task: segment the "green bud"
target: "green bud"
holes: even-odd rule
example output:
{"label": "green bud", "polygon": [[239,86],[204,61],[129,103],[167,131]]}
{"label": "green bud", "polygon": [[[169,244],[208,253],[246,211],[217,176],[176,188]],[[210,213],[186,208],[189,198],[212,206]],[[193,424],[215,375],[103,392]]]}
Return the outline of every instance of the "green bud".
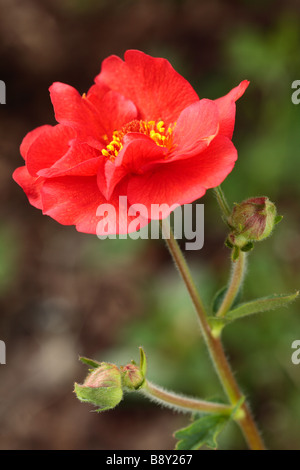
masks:
{"label": "green bud", "polygon": [[102,411],[114,408],[115,406],[119,404],[123,396],[121,374],[117,366],[113,364],[102,362],[98,367],[90,372],[86,378],[83,384],[79,384],[75,383],[74,391],[78,399],[83,402],[87,402],[95,405],[98,407],[97,411]]}
{"label": "green bud", "polygon": [[127,365],[120,368],[121,370],[123,386],[130,390],[136,390],[140,389],[143,385],[145,380],[145,378],[140,368],[136,365],[132,363]]}
{"label": "green bud", "polygon": [[281,217],[277,215],[276,207],[268,198],[263,196],[248,199],[239,204],[236,204],[232,212],[227,221],[232,230],[227,239],[226,244],[228,246],[237,247],[244,251],[248,251],[253,248],[252,241],[261,241],[270,235],[276,223],[280,221]]}

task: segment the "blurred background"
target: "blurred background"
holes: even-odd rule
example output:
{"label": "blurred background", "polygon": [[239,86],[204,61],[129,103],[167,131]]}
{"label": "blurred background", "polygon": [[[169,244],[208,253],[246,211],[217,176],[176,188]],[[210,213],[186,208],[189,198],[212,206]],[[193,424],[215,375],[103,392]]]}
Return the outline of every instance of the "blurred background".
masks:
{"label": "blurred background", "polygon": [[[212,99],[222,96],[244,79],[249,79],[251,83],[243,98],[239,99],[234,139],[240,159],[222,187],[231,203],[253,196],[268,195],[284,218],[271,238],[257,245],[250,257],[244,300],[275,293],[295,292],[300,287],[300,225],[299,212],[300,190],[300,107],[291,102],[291,83],[300,78],[300,7],[297,1],[254,0],[208,1],[186,0],[0,0],[0,79],[6,83],[6,104],[0,106],[0,186],[1,208],[0,233],[0,339],[7,343],[6,365],[0,365],[0,449],[172,449],[176,443],[171,433],[188,423],[189,417],[158,407],[131,393],[113,412],[91,413],[92,407],[79,403],[72,392],[74,381],[82,382],[87,370],[78,360],[78,355],[124,364],[138,357],[138,346],[143,345],[148,357],[150,380],[182,393],[209,398],[224,397],[202,341],[192,306],[162,240],[99,240],[94,236],[77,233],[74,227],[63,227],[28,204],[27,198],[11,178],[13,170],[22,164],[19,146],[25,134],[37,126],[55,123],[47,88],[55,81],[68,83],[83,93],[89,89],[100,70],[101,61],[110,54],[122,56],[126,49],[135,48],[155,56],[165,57],[194,87],[200,96]],[[291,343],[300,337],[299,301],[287,308],[266,313],[233,324],[224,334],[224,343],[238,380],[247,395],[268,447],[272,449],[300,449],[300,367],[291,363]],[[207,305],[215,292],[226,283],[229,269],[229,251],[223,244],[226,234],[213,193],[209,191],[200,201],[205,204],[205,241],[203,250],[185,253]],[[233,423],[219,438],[222,449],[245,449],[245,444],[238,428]]]}

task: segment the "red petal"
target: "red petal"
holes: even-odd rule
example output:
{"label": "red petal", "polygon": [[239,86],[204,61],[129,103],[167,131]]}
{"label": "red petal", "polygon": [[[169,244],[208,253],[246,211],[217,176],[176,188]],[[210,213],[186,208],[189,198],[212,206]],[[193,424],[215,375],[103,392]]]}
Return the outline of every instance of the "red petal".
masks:
{"label": "red petal", "polygon": [[[170,206],[177,204],[181,205],[192,202],[204,195],[206,189],[215,187],[221,183],[231,171],[237,158],[237,153],[235,148],[230,139],[223,136],[217,136],[212,142],[208,148],[200,154],[189,159],[169,163],[165,165],[158,165],[154,171],[138,176],[134,176],[129,180],[128,187],[128,197],[131,204],[138,202],[147,206],[150,213],[152,204],[166,204]],[[163,217],[167,216],[171,209],[165,208]]]}
{"label": "red petal", "polygon": [[[128,207],[127,198],[123,196],[125,203],[121,200],[121,204],[118,196],[126,194],[126,183],[119,185],[109,202],[105,200],[99,191],[95,176],[91,177],[80,177],[64,176],[66,177],[54,178],[45,181],[42,190],[43,213],[48,215],[63,225],[76,225],[76,229],[81,232],[102,235],[106,235],[112,233],[127,233],[130,222],[135,221],[137,216],[128,216]],[[148,219],[139,218],[140,228],[150,222]],[[106,224],[100,224],[106,211],[108,213],[105,217],[105,223],[109,222],[109,231],[106,230]]]}
{"label": "red petal", "polygon": [[[120,129],[129,122],[137,118],[137,110],[135,105],[121,94],[114,91],[109,91],[101,98],[93,92],[89,92],[85,103],[91,103],[94,108],[99,115],[99,119],[106,135],[110,137],[114,131]],[[93,88],[97,86],[96,84]]]}
{"label": "red petal", "polygon": [[130,208],[127,196],[127,183],[128,179],[123,179],[121,183],[118,184],[110,199],[105,204],[98,207],[97,216],[102,215],[97,226],[97,235],[118,234],[124,234],[134,232],[140,229],[149,223],[148,213],[145,207],[131,206]]}
{"label": "red petal", "polygon": [[58,178],[53,178],[45,181],[42,190],[43,213],[51,217],[63,225],[76,225],[77,230],[86,233],[96,233],[96,226],[98,221],[96,216],[96,212],[99,204],[106,202],[100,192],[97,186],[96,176],[85,177],[73,176],[66,176]]}
{"label": "red petal", "polygon": [[38,171],[46,168],[50,168],[55,162],[63,157],[69,149],[70,144],[70,140],[74,138],[76,134],[75,134],[74,130],[66,126],[60,125],[53,126],[44,126],[44,130],[39,134],[27,150],[27,167],[30,174],[36,176]]}
{"label": "red petal", "polygon": [[233,89],[226,95],[214,101],[217,105],[219,110],[220,116],[220,127],[219,134],[232,138],[234,128],[235,120],[236,107],[235,103],[244,93],[248,86],[250,82],[244,79],[238,86]]}
{"label": "red petal", "polygon": [[194,102],[198,100],[198,96],[192,87],[182,76],[177,73],[166,59],[160,58],[154,58],[139,51],[133,50],[125,52],[125,63],[118,56],[111,56],[103,61],[100,74],[96,77],[95,82],[100,85],[104,84],[110,87],[111,89],[123,94],[127,98],[134,102],[138,109],[141,119],[150,120],[157,120],[162,119],[168,123],[175,122],[182,110]]}
{"label": "red petal", "polygon": [[40,134],[41,134],[46,130],[52,128],[52,126],[48,125],[43,125],[29,132],[24,138],[21,144],[20,148],[20,152],[25,161],[26,161],[28,150],[32,144]]}
{"label": "red petal", "polygon": [[56,121],[76,129],[81,138],[85,138],[90,144],[98,146],[102,136],[105,132],[99,120],[99,116],[95,109],[91,109],[85,104],[86,98],[82,98],[77,91],[72,87],[62,83],[56,82],[49,88],[51,99],[55,112]]}
{"label": "red petal", "polygon": [[13,174],[13,178],[21,187],[24,191],[27,196],[30,203],[35,207],[42,210],[42,203],[40,193],[42,185],[45,179],[41,177],[34,177],[29,174],[27,168],[24,166],[16,169]]}
{"label": "red petal", "polygon": [[90,98],[91,95],[96,95],[98,99],[102,99],[105,95],[106,93],[110,91],[109,87],[103,84],[99,85],[95,84],[96,85],[92,85],[88,91],[87,96],[87,98]]}
{"label": "red petal", "polygon": [[103,141],[102,139],[105,134],[111,135],[116,126],[120,127],[129,121],[135,119],[137,112],[133,103],[125,99],[121,94],[109,92],[102,96],[96,93],[96,89],[94,86],[87,97],[81,97],[77,91],[71,86],[56,82],[50,88],[51,99],[55,110],[55,115],[58,122],[75,128],[79,136],[91,145],[97,148],[103,148]]}
{"label": "red petal", "polygon": [[173,140],[175,148],[171,156],[172,160],[176,160],[185,157],[189,157],[205,149],[218,132],[219,126],[219,113],[215,102],[206,99],[202,99],[186,108],[181,113],[174,131]]}
{"label": "red petal", "polygon": [[59,168],[52,168],[38,171],[39,175],[45,178],[50,178],[62,176],[92,176],[97,174],[100,164],[100,158],[96,157],[80,163],[70,168],[64,170]]}
{"label": "red petal", "polygon": [[114,162],[107,160],[99,170],[98,179],[98,184],[101,191],[108,200],[111,196],[117,184],[126,176],[131,173],[138,174],[144,173],[149,165],[164,158],[166,151],[167,150],[156,145],[149,137],[135,133],[131,133],[124,137],[124,146],[116,158]]}
{"label": "red petal", "polygon": [[86,176],[96,175],[100,164],[100,159],[107,159],[95,149],[84,143],[78,143],[75,139],[71,143],[67,153],[50,168],[43,169],[38,172],[38,174],[46,178],[69,175]]}

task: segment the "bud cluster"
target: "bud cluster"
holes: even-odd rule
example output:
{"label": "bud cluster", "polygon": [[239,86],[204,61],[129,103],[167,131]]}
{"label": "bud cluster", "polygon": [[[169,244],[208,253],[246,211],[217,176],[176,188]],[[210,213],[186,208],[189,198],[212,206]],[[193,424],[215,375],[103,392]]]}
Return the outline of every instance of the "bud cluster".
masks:
{"label": "bud cluster", "polygon": [[83,402],[87,402],[95,405],[98,407],[97,411],[102,411],[114,408],[120,403],[123,397],[123,391],[133,391],[141,389],[145,383],[146,361],[144,351],[140,347],[140,358],[141,356],[140,366],[137,366],[133,361],[125,366],[118,367],[114,364],[103,362],[99,363],[90,359],[81,358],[81,361],[93,367],[82,384],[75,383],[74,391],[78,399]]}

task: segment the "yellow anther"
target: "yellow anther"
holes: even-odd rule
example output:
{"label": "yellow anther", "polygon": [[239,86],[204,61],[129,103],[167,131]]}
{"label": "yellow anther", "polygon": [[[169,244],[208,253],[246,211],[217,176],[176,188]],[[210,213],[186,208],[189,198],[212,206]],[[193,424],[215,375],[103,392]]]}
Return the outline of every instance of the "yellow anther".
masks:
{"label": "yellow anther", "polygon": [[165,130],[164,126],[164,122],[163,121],[159,121],[157,124],[157,126],[156,126],[159,132],[164,132]]}
{"label": "yellow anther", "polygon": [[102,150],[102,154],[107,157],[112,161],[118,156],[118,154],[123,147],[123,139],[126,134],[131,133],[138,133],[143,134],[151,138],[158,146],[163,147],[170,151],[173,147],[173,142],[172,135],[176,123],[170,124],[167,130],[166,129],[163,121],[161,120],[156,123],[155,121],[151,121],[133,120],[124,126],[119,130],[114,130],[110,139],[106,134],[102,136],[103,141],[108,143],[107,148]]}

